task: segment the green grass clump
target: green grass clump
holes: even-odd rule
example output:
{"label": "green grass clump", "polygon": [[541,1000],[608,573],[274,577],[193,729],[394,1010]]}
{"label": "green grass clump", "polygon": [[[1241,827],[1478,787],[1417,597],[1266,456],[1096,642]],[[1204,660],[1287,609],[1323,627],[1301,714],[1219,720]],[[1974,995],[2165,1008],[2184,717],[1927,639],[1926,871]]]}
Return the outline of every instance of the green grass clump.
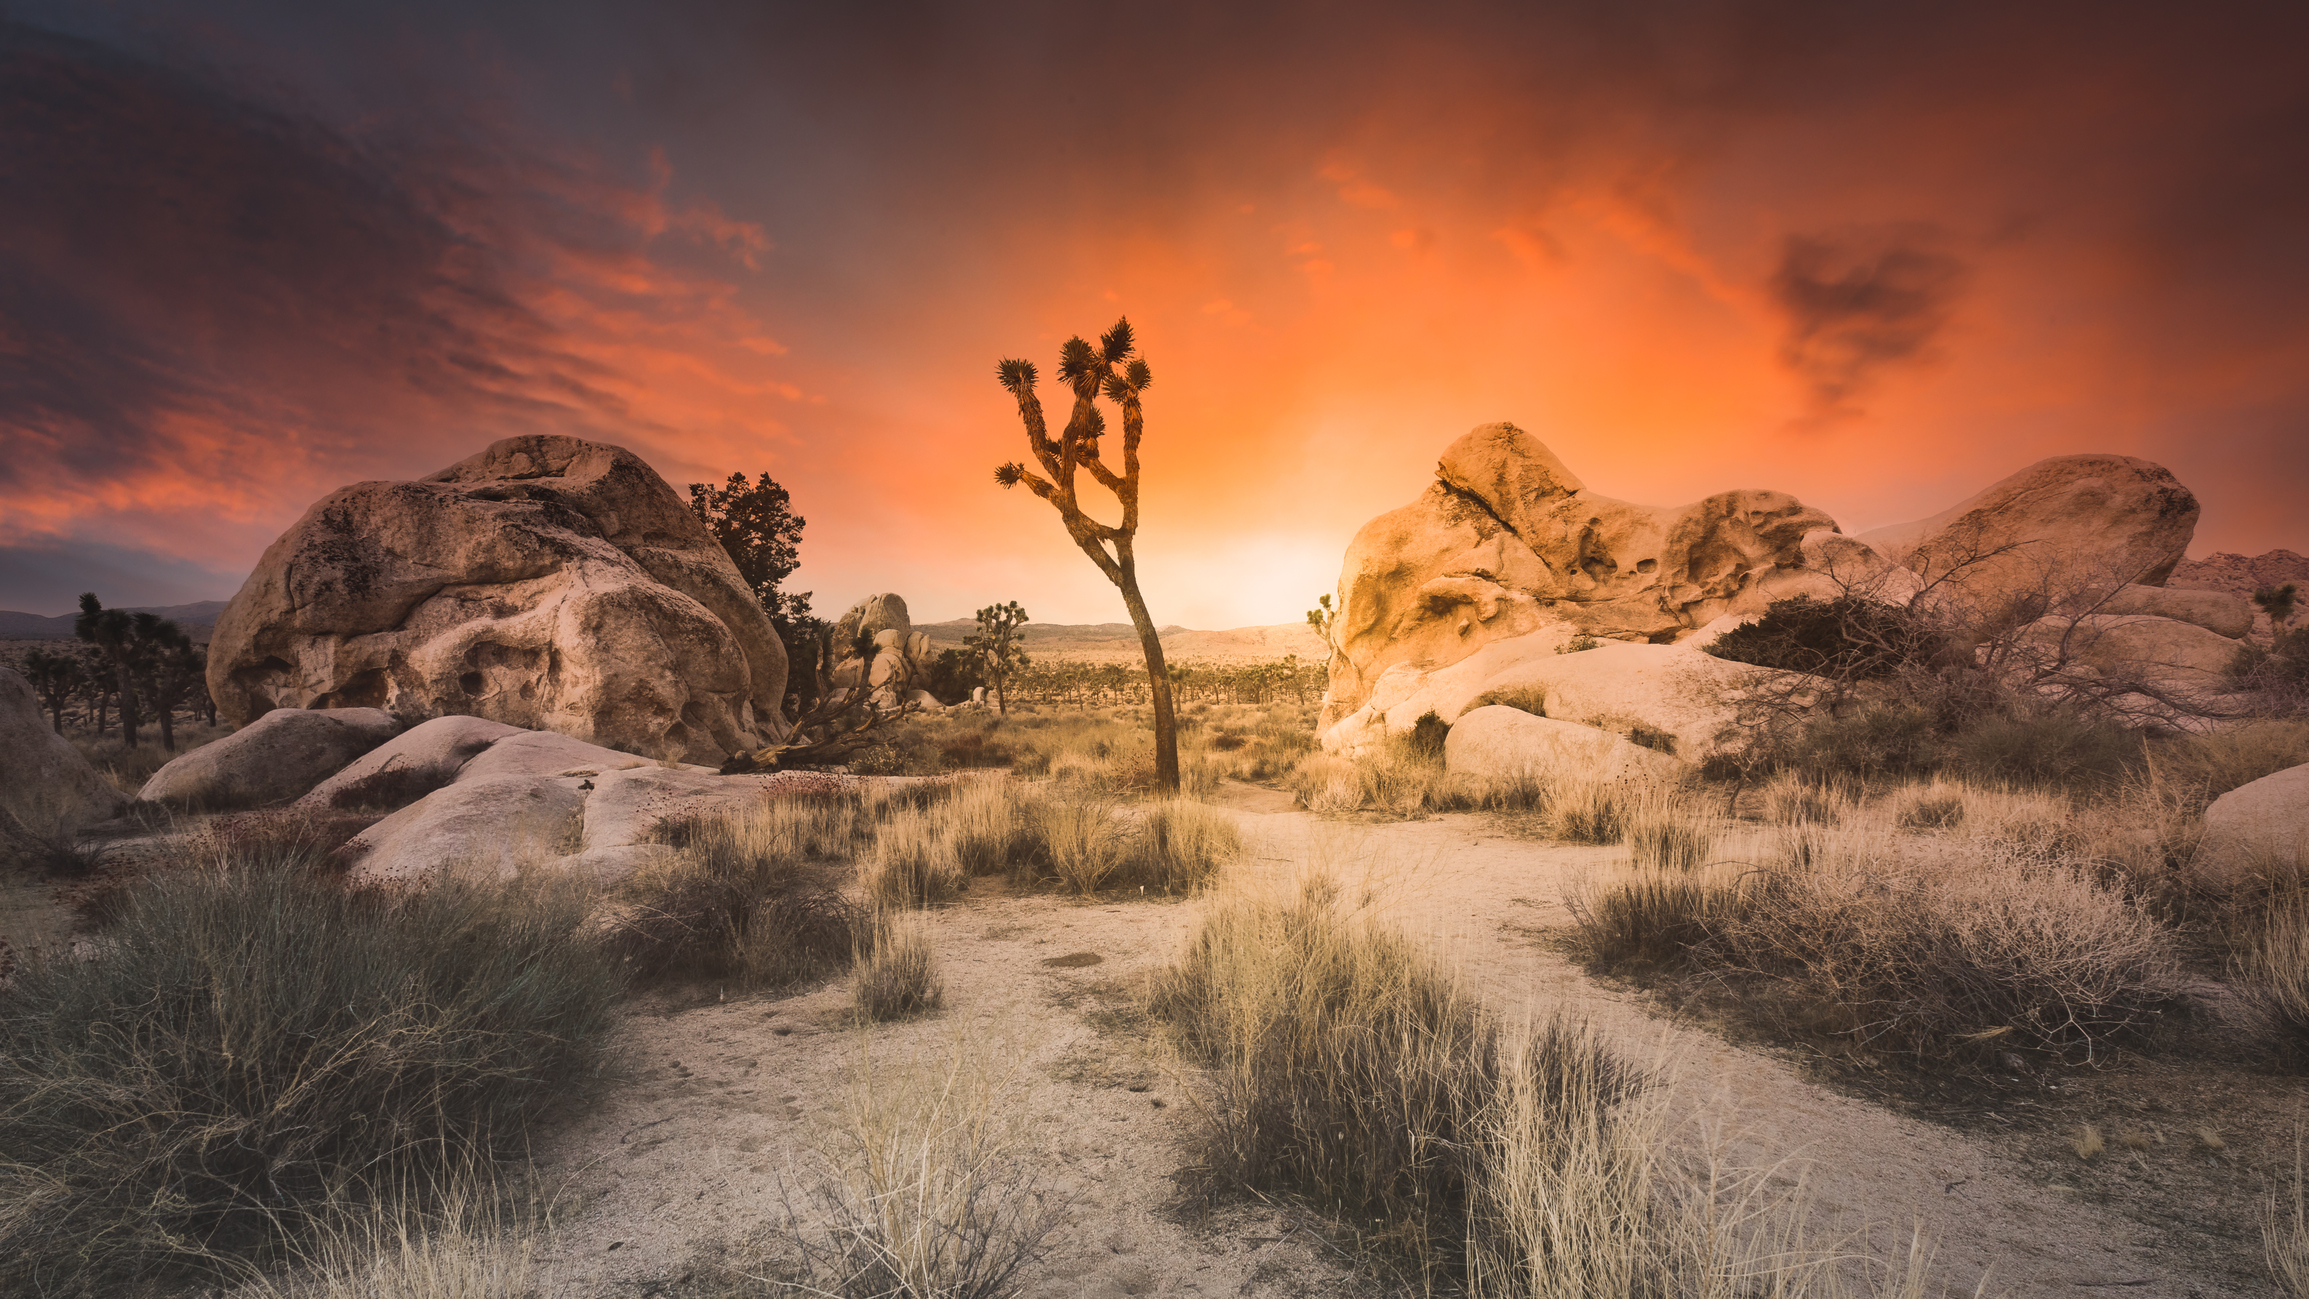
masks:
{"label": "green grass clump", "polygon": [[534,1113],[583,1085],[612,1022],[623,980],[582,928],[592,899],[573,888],[443,881],[418,896],[396,899],[347,895],[295,856],[226,855],[130,887],[92,953],[27,960],[0,1004],[0,1288],[27,1293],[111,1293],[142,1278],[229,1273],[290,1244],[311,1207],[341,1200],[347,1186],[423,1183],[434,1169],[508,1151]]}

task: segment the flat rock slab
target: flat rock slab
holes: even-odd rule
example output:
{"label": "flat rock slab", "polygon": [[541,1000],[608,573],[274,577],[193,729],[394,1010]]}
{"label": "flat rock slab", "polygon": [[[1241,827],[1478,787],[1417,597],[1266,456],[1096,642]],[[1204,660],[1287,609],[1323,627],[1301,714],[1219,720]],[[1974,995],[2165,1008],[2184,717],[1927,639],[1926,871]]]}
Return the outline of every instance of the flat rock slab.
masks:
{"label": "flat rock slab", "polygon": [[1454,724],[1445,741],[1446,768],[1454,774],[1503,779],[1565,771],[1592,774],[1604,780],[1639,779],[1678,779],[1690,770],[1673,757],[1633,744],[1615,734],[1592,727],[1536,716],[1505,705],[1491,705],[1469,711]]}
{"label": "flat rock slab", "polygon": [[447,716],[420,723],[352,762],[298,800],[298,807],[319,810],[368,804],[373,791],[380,790],[389,773],[412,772],[417,797],[454,780],[470,760],[501,739],[528,733],[521,728],[477,717]]}
{"label": "flat rock slab", "polygon": [[395,717],[375,708],[273,709],[232,734],[180,756],[152,775],[139,792],[140,801],[210,810],[263,807],[296,799],[358,758],[389,741],[401,728]]}

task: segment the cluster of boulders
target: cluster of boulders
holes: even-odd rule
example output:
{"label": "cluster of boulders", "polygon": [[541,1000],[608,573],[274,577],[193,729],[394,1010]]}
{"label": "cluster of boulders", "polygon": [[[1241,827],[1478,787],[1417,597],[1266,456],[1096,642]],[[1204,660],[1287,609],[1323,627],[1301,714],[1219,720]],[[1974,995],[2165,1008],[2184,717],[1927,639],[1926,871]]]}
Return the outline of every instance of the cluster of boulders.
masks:
{"label": "cluster of boulders", "polygon": [[322,499],[272,545],[218,620],[209,653],[208,686],[224,720],[243,725],[274,709],[377,708],[407,719],[459,714],[558,733],[631,754],[707,763],[784,737],[785,651],[760,604],[716,538],[657,473],[626,449],[553,436],[512,437],[417,482],[368,482],[345,487]]}
{"label": "cluster of boulders", "polygon": [[941,703],[921,686],[928,681],[935,654],[928,635],[913,629],[905,600],[895,593],[878,593],[860,601],[836,622],[832,635],[834,658],[828,677],[832,685],[843,690],[867,689],[867,701],[878,709],[889,710],[909,705],[924,711],[940,711]]}
{"label": "cluster of boulders", "polygon": [[2133,672],[2167,698],[2215,690],[2253,621],[2244,601],[2219,592],[2164,587],[2194,533],[2198,503],[2165,468],[2126,456],[2067,456],[2039,462],[1932,518],[1848,537],[1828,515],[1780,492],[1738,489],[1681,507],[1645,506],[1595,495],[1538,439],[1508,423],[1477,427],[1442,452],[1435,479],[1416,501],[1366,523],[1345,553],[1334,656],[1321,720],[1325,747],[1352,752],[1431,713],[1448,723],[1504,694],[1544,700],[1545,717],[1626,735],[1641,731],[1685,759],[1702,758],[1734,736],[1739,701],[1764,671],[1702,653],[1716,637],[1790,596],[1946,601],[1964,608],[1973,624],[2008,627],[2021,648],[2073,662],[2076,671]]}

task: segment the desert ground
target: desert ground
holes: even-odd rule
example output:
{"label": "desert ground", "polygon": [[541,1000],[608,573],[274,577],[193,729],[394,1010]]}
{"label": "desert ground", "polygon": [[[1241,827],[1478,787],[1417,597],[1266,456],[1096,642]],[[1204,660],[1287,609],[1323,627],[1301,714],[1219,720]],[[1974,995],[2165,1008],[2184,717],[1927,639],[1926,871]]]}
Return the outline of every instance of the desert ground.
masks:
{"label": "desert ground", "polygon": [[[1184,1202],[1174,1177],[1195,1159],[1200,1071],[1166,1048],[1143,1014],[1145,980],[1174,957],[1196,920],[1198,904],[1021,896],[995,885],[932,913],[949,992],[945,1010],[905,1023],[858,1028],[843,982],[771,997],[693,988],[636,1012],[622,1034],[623,1072],[596,1107],[539,1147],[539,1174],[565,1198],[543,1260],[556,1293],[673,1294],[786,1213],[786,1196],[809,1183],[822,1152],[838,1149],[841,1108],[865,1071],[935,1065],[958,1051],[977,1055],[999,1079],[1034,1173],[1068,1205],[1068,1222],[1021,1292],[1041,1296],[1387,1293],[1392,1279],[1356,1248],[1353,1232],[1296,1202],[1236,1196],[1209,1207]],[[1246,871],[1288,872],[1311,860],[1382,880],[1406,921],[1508,1013],[1567,1011],[1665,1066],[1687,1141],[1722,1140],[1738,1162],[1804,1181],[1824,1237],[1855,1238],[1889,1254],[1918,1228],[1934,1243],[1933,1273],[1954,1292],[2034,1296],[2098,1291],[2172,1297],[2268,1294],[2254,1212],[2259,1187],[2290,1170],[2287,1120],[2303,1093],[2296,1082],[2257,1078],[2207,1108],[2180,1104],[2156,1070],[2120,1063],[2103,1071],[1984,1081],[1960,1105],[1868,1096],[1870,1079],[1839,1076],[1805,1053],[1737,1039],[1638,990],[1592,979],[1562,952],[1563,893],[1577,874],[1610,866],[1624,851],[1538,839],[1508,816],[1463,812],[1403,823],[1316,817],[1274,791],[1231,781],[1217,796],[1245,831]],[[2156,1130],[2152,1145],[2087,1162],[2069,1150],[2071,1129],[2084,1122]],[[2211,1152],[2189,1134],[2206,1122],[2230,1133],[2229,1149]]]}

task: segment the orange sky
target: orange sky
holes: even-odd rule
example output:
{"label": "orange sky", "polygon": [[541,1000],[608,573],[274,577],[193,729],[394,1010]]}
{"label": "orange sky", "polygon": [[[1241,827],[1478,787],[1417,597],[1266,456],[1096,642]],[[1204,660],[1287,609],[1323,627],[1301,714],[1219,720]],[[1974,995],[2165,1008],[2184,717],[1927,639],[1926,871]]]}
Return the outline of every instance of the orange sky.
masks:
{"label": "orange sky", "polygon": [[1475,423],[1507,418],[1540,435],[1598,492],[1666,504],[1746,485],[1788,490],[1858,530],[1936,511],[2037,457],[2094,450],[2168,464],[2206,505],[2194,552],[2309,547],[2297,502],[2309,462],[2309,92],[2302,17],[2273,7],[1955,6],[1894,20],[1848,5],[1339,6],[1191,7],[1083,18],[1079,7],[895,6],[866,21],[795,7],[680,5],[640,18],[569,8],[417,6],[361,23],[285,6],[54,5],[0,31],[0,439],[0,607],[62,613],[82,588],[128,604],[228,597],[264,545],[314,499],[347,481],[426,474],[509,432],[562,431],[630,445],[677,483],[768,470],[809,520],[796,581],[828,615],[870,591],[899,590],[924,620],[1017,598],[1041,621],[1118,621],[1122,609],[1041,503],[990,481],[1023,441],[992,366],[1131,317],[1152,365],[1141,573],[1157,621],[1212,627],[1293,620],[1332,584],[1354,528],[1421,491],[1440,448]]}

